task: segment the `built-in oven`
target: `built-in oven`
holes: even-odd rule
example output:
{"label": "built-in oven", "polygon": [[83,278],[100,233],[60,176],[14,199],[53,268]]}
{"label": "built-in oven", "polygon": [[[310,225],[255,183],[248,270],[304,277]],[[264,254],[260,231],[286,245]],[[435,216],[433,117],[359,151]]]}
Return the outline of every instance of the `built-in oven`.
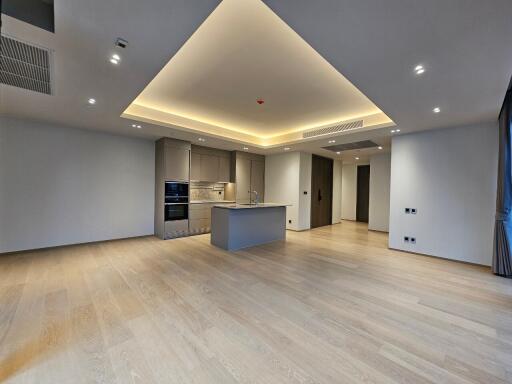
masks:
{"label": "built-in oven", "polygon": [[189,183],[168,181],[165,184],[164,222],[165,237],[167,239],[185,236],[189,235]]}
{"label": "built-in oven", "polygon": [[166,203],[164,207],[164,211],[165,221],[188,220],[188,210],[189,206],[188,203],[182,204],[184,203]]}
{"label": "built-in oven", "polygon": [[167,181],[165,184],[165,204],[174,203],[178,203],[187,204],[189,201],[189,184],[182,182]]}

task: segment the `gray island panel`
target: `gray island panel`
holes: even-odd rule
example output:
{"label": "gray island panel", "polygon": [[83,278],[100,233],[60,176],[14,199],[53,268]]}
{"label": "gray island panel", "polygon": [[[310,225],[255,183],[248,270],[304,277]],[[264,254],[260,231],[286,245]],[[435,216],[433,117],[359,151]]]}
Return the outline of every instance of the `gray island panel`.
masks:
{"label": "gray island panel", "polygon": [[286,205],[262,204],[249,206],[245,205],[215,206],[212,209],[211,236],[211,243],[221,248],[232,251],[257,245],[286,239]]}

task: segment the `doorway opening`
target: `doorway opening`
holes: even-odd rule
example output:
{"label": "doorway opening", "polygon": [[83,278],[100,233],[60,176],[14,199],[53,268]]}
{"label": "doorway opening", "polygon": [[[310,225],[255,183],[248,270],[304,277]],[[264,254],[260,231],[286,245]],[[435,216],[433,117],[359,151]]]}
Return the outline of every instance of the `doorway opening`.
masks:
{"label": "doorway opening", "polygon": [[369,219],[369,201],[370,179],[370,165],[361,165],[357,167],[357,189],[356,212],[356,220],[360,222],[364,222],[368,223]]}

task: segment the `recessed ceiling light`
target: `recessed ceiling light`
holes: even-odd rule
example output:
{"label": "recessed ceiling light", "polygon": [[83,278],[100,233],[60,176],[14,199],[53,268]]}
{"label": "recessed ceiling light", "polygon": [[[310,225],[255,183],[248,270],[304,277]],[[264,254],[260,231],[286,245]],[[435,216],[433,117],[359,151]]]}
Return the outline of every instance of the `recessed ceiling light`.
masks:
{"label": "recessed ceiling light", "polygon": [[118,60],[121,60],[120,56],[117,54],[113,54],[112,57],[112,59],[120,61]]}
{"label": "recessed ceiling light", "polygon": [[382,146],[378,146],[378,149],[381,150],[384,148]]}
{"label": "recessed ceiling light", "polygon": [[396,133],[400,132],[400,129],[396,129],[395,132],[398,132]]}
{"label": "recessed ceiling light", "polygon": [[284,150],[287,151],[291,149],[289,147],[285,147]]}
{"label": "recessed ceiling light", "polygon": [[414,71],[416,75],[420,75],[424,73],[425,71],[425,67],[424,69],[423,65],[417,65],[414,69]]}
{"label": "recessed ceiling light", "polygon": [[198,141],[203,142],[205,142],[207,140],[203,138],[198,138]]}
{"label": "recessed ceiling light", "polygon": [[134,128],[135,128],[138,126],[135,124],[130,125]]}
{"label": "recessed ceiling light", "polygon": [[389,132],[394,133],[395,133],[395,130],[392,130]]}
{"label": "recessed ceiling light", "polygon": [[355,157],[355,160],[359,160],[359,157]]}
{"label": "recessed ceiling light", "polygon": [[93,98],[89,98],[88,101],[89,104],[92,105],[96,104],[96,100]]}
{"label": "recessed ceiling light", "polygon": [[119,61],[113,58],[111,58],[110,61],[112,64],[116,65],[120,62]]}
{"label": "recessed ceiling light", "polygon": [[338,154],[338,155],[342,153],[339,151],[337,151],[336,154]]}
{"label": "recessed ceiling light", "polygon": [[329,140],[328,143],[334,143],[337,141],[335,140]]}
{"label": "recessed ceiling light", "polygon": [[244,150],[248,150],[250,148],[246,147],[243,147]]}
{"label": "recessed ceiling light", "polygon": [[432,111],[437,114],[438,113],[440,113],[441,109],[439,107],[435,107]]}
{"label": "recessed ceiling light", "polygon": [[142,128],[141,125],[137,125],[136,128],[141,129]]}

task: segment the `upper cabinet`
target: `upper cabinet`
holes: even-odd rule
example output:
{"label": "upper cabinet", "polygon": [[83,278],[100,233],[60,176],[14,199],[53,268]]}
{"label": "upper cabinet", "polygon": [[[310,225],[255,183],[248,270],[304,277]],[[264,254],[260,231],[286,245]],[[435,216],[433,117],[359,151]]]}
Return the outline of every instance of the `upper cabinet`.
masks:
{"label": "upper cabinet", "polygon": [[191,160],[190,179],[196,181],[200,180],[200,170],[201,154],[192,152],[191,155]]}
{"label": "upper cabinet", "polygon": [[230,178],[231,164],[230,156],[228,155],[227,157],[221,156],[223,157],[219,157],[219,172],[218,181],[221,182],[230,182]]}
{"label": "upper cabinet", "polygon": [[230,182],[231,161],[230,152],[211,148],[192,145],[191,164],[191,180],[194,181],[217,182]]}
{"label": "upper cabinet", "polygon": [[184,141],[166,138],[164,138],[157,141],[156,146],[157,154],[156,159],[162,163],[156,165],[161,167],[163,179],[173,181],[189,181],[190,177],[190,150],[191,146],[190,143]]}
{"label": "upper cabinet", "polygon": [[215,182],[219,181],[218,176],[219,178],[219,157],[215,155],[200,154],[200,181],[204,181]]}

